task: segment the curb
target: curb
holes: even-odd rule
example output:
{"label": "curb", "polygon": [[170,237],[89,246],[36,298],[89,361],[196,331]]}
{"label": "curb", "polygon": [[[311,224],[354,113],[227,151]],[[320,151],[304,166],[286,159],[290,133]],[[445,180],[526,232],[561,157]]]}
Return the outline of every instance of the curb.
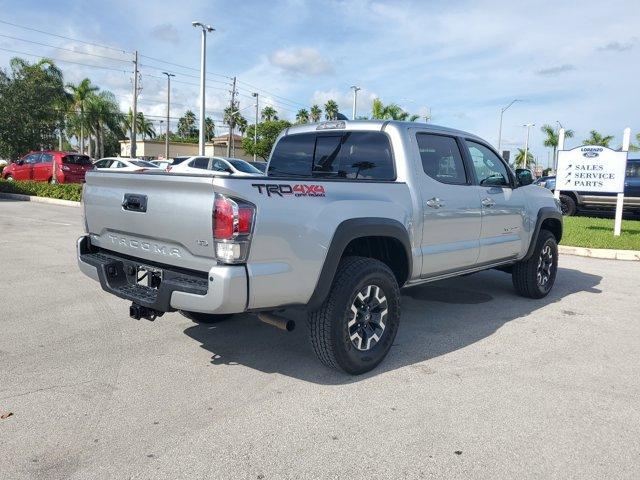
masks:
{"label": "curb", "polygon": [[597,249],[580,247],[567,246],[559,245],[559,252],[563,254],[594,258],[615,260],[634,261],[640,261],[640,251],[634,250]]}
{"label": "curb", "polygon": [[76,207],[81,207],[81,202],[72,201],[45,197],[40,197],[20,194],[6,193],[0,193],[0,199],[10,199],[15,200],[58,205]]}

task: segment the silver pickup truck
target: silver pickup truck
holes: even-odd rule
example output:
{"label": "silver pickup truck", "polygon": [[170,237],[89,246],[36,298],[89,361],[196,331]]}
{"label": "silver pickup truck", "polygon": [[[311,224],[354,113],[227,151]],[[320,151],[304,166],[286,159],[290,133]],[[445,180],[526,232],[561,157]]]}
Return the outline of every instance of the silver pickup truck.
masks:
{"label": "silver pickup truck", "polygon": [[550,191],[533,185],[529,170],[513,171],[487,142],[469,133],[431,125],[390,121],[337,121],[291,127],[281,133],[271,154],[266,176],[241,177],[210,175],[184,175],[159,172],[131,173],[89,172],[83,195],[86,234],[76,242],[80,270],[101,284],[105,291],[131,301],[130,316],[151,319],[177,309],[196,321],[215,321],[240,312],[254,312],[261,320],[289,330],[295,325],[279,312],[288,308],[306,309],[312,345],[322,363],[355,375],[371,370],[385,357],[392,344],[400,322],[400,288],[493,268],[511,273],[516,292],[528,298],[547,296],[555,281],[562,228],[561,212]]}

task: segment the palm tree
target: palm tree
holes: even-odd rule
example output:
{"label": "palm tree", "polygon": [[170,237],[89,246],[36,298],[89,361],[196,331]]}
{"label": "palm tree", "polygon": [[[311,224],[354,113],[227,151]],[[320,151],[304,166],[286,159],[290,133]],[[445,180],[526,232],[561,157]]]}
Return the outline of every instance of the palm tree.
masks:
{"label": "palm tree", "polygon": [[588,145],[594,145],[606,147],[609,147],[610,142],[615,138],[611,135],[604,136],[595,130],[591,130],[589,138],[583,140],[583,144]]}
{"label": "palm tree", "polygon": [[94,92],[99,91],[98,87],[91,84],[91,79],[86,78],[76,85],[69,83],[67,87],[73,97],[73,105],[76,110],[79,109],[80,113],[80,149],[81,153],[84,153],[84,114],[85,104],[90,95]]}
{"label": "palm tree", "polygon": [[298,111],[296,115],[296,123],[301,124],[309,123],[309,112],[305,109],[304,108],[299,110]]}
{"label": "palm tree", "polygon": [[265,121],[277,121],[278,119],[277,112],[274,108],[270,106],[266,106],[266,107],[262,109],[261,116],[262,120]]}
{"label": "palm tree", "polygon": [[[147,119],[142,112],[137,112],[136,119],[136,130],[138,134],[142,135],[144,141],[147,136],[151,138],[155,138],[156,134],[152,121]],[[122,128],[126,131],[132,132],[133,118],[133,114],[130,108],[126,116],[122,116]]]}
{"label": "palm tree", "polygon": [[325,112],[325,118],[328,120],[334,120],[336,119],[339,112],[339,108],[337,103],[333,100],[328,100],[325,104],[324,108]]}
{"label": "palm tree", "polygon": [[121,125],[123,117],[119,110],[118,103],[115,96],[110,91],[100,91],[97,95],[93,94],[88,98],[86,115],[89,135],[95,135],[96,141],[96,153],[100,158],[104,157],[104,137],[106,132],[110,132],[117,137],[123,137]]}
{"label": "palm tree", "polygon": [[[553,157],[555,160],[559,139],[558,132],[554,128],[547,124],[545,124],[541,127],[541,131],[545,134],[545,139],[543,143],[545,147],[553,148]],[[575,132],[568,128],[565,132],[565,138],[573,138]]]}
{"label": "palm tree", "polygon": [[311,108],[310,111],[310,121],[314,123],[319,122],[322,114],[322,110],[319,106],[314,104]]}
{"label": "palm tree", "polygon": [[215,136],[215,126],[214,122],[210,117],[206,117],[205,120],[205,140],[208,141],[212,141]]}
{"label": "palm tree", "polygon": [[142,112],[138,112],[137,114],[139,118],[138,122],[136,124],[138,128],[138,132],[142,135],[142,140],[144,141],[148,135],[150,139],[153,139],[156,135],[155,129],[152,121],[147,119]]}
{"label": "palm tree", "polygon": [[[522,149],[518,148],[518,152],[515,157],[515,163],[516,167],[524,166],[525,151]],[[533,154],[529,151],[527,151],[527,160],[526,164],[528,167],[533,165],[535,163],[534,160]]]}
{"label": "palm tree", "polygon": [[183,116],[179,119],[177,128],[177,132],[180,137],[184,138],[188,138],[196,136],[197,130],[195,126],[195,122],[196,118],[194,113],[190,110],[187,110]]}
{"label": "palm tree", "polygon": [[244,136],[248,127],[248,124],[247,119],[240,114],[236,114],[236,126],[240,132],[241,136]]}
{"label": "palm tree", "polygon": [[372,109],[372,119],[384,119],[406,121],[415,121],[419,118],[419,115],[412,115],[405,111],[398,105],[393,103],[384,106],[383,102],[377,98],[373,100]]}

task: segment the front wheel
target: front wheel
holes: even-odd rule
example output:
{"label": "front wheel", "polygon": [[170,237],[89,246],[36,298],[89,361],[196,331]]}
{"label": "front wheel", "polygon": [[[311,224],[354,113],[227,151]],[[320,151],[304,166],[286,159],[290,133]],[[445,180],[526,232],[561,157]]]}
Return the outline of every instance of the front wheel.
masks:
{"label": "front wheel", "polygon": [[11,175],[7,175],[5,178],[6,181],[10,182],[14,181],[14,179]]}
{"label": "front wheel", "polygon": [[513,266],[512,275],[513,284],[517,292],[522,296],[537,299],[545,297],[551,290],[554,284],[557,272],[558,256],[558,246],[554,235],[549,230],[541,230],[539,234],[533,254],[529,259],[519,262]]}
{"label": "front wheel", "polygon": [[309,313],[308,319],[311,342],[317,356],[325,365],[356,375],[372,370],[384,359],[391,347],[398,329],[400,317],[400,295],[397,281],[393,273],[387,265],[375,259],[360,257],[345,257],[339,264],[330,292],[321,307],[316,311]]}

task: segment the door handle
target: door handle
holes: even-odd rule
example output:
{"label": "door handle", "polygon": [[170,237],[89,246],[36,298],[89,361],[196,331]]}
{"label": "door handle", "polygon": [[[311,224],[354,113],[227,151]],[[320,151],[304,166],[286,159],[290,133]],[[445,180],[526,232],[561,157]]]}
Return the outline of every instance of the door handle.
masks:
{"label": "door handle", "polygon": [[489,208],[494,206],[496,202],[493,199],[486,197],[481,200],[481,202],[483,207],[485,207]]}
{"label": "door handle", "polygon": [[438,209],[444,206],[444,204],[439,198],[435,197],[432,198],[425,202],[425,205],[431,208]]}

